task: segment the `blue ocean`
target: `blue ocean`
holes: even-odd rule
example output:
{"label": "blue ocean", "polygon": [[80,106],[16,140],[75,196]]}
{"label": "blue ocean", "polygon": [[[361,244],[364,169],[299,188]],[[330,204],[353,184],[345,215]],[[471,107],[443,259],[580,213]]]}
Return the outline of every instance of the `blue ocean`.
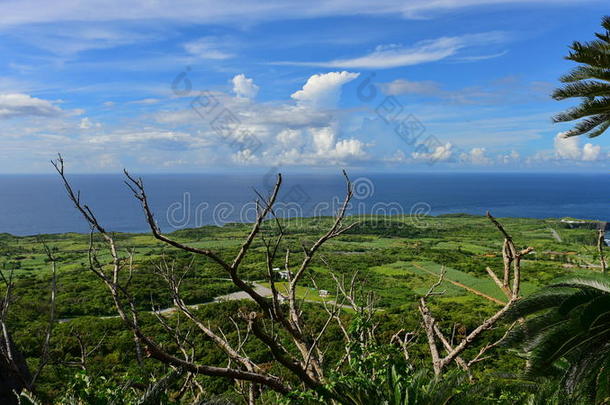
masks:
{"label": "blue ocean", "polygon": [[[498,217],[518,217],[551,218],[569,217],[610,221],[610,176],[602,174],[573,174],[443,173],[359,174],[351,173],[355,194],[349,213],[403,214],[408,215],[459,213],[482,215],[488,210]],[[211,224],[220,225],[230,222],[248,222],[254,217],[257,192],[265,196],[274,185],[274,173],[261,174],[214,174],[146,175],[142,176],[157,221],[164,232]],[[1,175],[0,180],[0,233],[19,235],[72,232],[88,232],[88,226],[72,206],[58,177],[51,175]],[[69,175],[75,189],[80,190],[82,200],[91,206],[102,223],[109,230],[120,232],[144,232],[148,229],[139,205],[119,175]],[[329,215],[337,209],[345,191],[345,183],[341,174],[301,174],[285,174],[278,204],[278,216],[298,216]]]}

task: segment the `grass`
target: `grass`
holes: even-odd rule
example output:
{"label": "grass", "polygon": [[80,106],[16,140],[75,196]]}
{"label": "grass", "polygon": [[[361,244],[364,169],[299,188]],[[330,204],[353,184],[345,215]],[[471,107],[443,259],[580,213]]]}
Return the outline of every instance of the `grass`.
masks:
{"label": "grass", "polygon": [[[445,266],[446,276],[439,290],[445,290],[445,295],[450,296],[469,294],[467,290],[451,283],[450,281],[455,281],[482,293],[502,301],[506,299],[505,295],[487,275],[484,271],[481,278]],[[425,294],[433,283],[437,281],[442,267],[440,264],[432,262],[407,262],[399,261],[387,265],[375,267],[370,270],[388,276],[402,276],[406,274],[412,274],[418,276],[420,280],[424,280],[424,285],[420,282],[415,285],[413,289],[417,294]],[[536,286],[531,283],[522,283],[522,293],[526,295],[536,290]]]}
{"label": "grass", "polygon": [[436,243],[434,247],[438,249],[459,250],[475,254],[485,254],[494,252],[493,248],[486,246],[482,246],[481,244],[477,244],[469,242],[459,241],[452,241],[440,241]]}
{"label": "grass", "polygon": [[[501,249],[502,237],[487,218],[480,216],[426,217],[427,228],[414,227],[408,217],[394,217],[389,221],[373,221],[370,225],[359,226],[339,238],[329,241],[320,252],[333,263],[333,272],[349,276],[357,270],[364,282],[363,286],[375,292],[382,300],[384,306],[397,305],[425,292],[437,279],[441,263],[447,263],[447,280],[455,281],[501,301],[505,298],[484,270],[487,265],[499,272],[502,267]],[[570,228],[556,219],[544,219],[501,218],[501,222],[519,247],[533,246],[537,252],[523,261],[523,277],[522,292],[529,295],[537,286],[559,276],[593,271],[576,267],[597,261],[594,240],[595,232],[589,229]],[[47,289],[50,267],[40,239],[57,252],[60,287],[71,291],[70,283],[87,283],[92,280],[87,268],[88,235],[69,233],[49,235],[22,237],[0,234],[0,269],[14,269],[16,278],[35,279]],[[172,237],[190,246],[212,249],[229,260],[236,252],[250,229],[250,224],[180,230],[174,233]],[[171,258],[180,257],[187,263],[191,257],[161,243],[148,234],[116,234],[119,249],[135,248],[138,266],[151,266],[164,254]],[[302,244],[309,247],[320,235],[325,233],[332,222],[332,218],[285,220],[284,226],[287,231],[282,249],[290,247],[292,260],[297,264],[300,259]],[[244,278],[250,280],[264,279],[264,252],[261,242],[257,239],[240,269]],[[332,291],[334,286],[326,265],[315,261],[310,269],[319,287]],[[222,269],[200,258],[194,268],[198,275],[213,277],[227,276]],[[297,292],[298,297],[314,301],[323,301],[307,278]],[[447,298],[472,295],[465,289],[445,281],[441,287]],[[575,255],[551,257],[544,251],[575,251]],[[274,232],[273,221],[264,225],[266,236]],[[562,241],[557,241],[550,232],[551,227],[561,235]],[[105,249],[100,249],[101,259],[108,258]],[[278,283],[279,288],[285,288],[284,283]],[[565,267],[566,262],[574,268]]]}
{"label": "grass", "polygon": [[[329,302],[334,300],[334,296],[330,295],[326,297],[320,297],[319,291],[314,288],[299,286],[297,286],[296,293],[297,299],[305,299],[306,301],[321,302]],[[275,284],[277,289],[279,293],[285,296],[288,294],[288,282],[276,282]],[[259,283],[265,287],[270,288],[270,284],[266,282]]]}

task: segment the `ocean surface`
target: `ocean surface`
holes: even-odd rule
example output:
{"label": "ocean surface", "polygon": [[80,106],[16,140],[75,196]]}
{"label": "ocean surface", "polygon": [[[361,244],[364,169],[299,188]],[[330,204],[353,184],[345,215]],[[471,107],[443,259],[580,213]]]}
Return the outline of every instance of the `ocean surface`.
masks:
{"label": "ocean surface", "polygon": [[[402,214],[411,215],[457,213],[484,215],[488,209],[497,217],[518,217],[551,218],[569,217],[610,221],[610,175],[600,174],[495,174],[445,173],[373,174],[361,175],[352,173],[350,177],[354,183],[355,194],[350,213]],[[256,193],[267,194],[274,184],[273,173],[262,174],[148,175],[143,176],[149,199],[157,220],[164,232],[203,225],[250,221],[254,218]],[[88,226],[71,204],[58,177],[51,175],[0,175],[0,233],[19,235],[72,232],[88,232]],[[148,230],[141,208],[119,175],[74,175],[69,177],[75,189],[81,190],[81,199],[90,206],[107,229],[119,232],[144,232]],[[340,175],[314,174],[289,174],[284,176],[284,183],[279,198],[277,216],[299,216],[328,215],[337,209],[345,191],[344,179]]]}

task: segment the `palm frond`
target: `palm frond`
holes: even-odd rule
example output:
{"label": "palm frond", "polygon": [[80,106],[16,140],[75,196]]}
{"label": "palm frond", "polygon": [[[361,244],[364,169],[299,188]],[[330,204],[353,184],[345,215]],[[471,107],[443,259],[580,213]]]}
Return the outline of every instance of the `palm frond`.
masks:
{"label": "palm frond", "polygon": [[572,400],[580,397],[585,402],[603,403],[610,400],[608,396],[610,386],[607,369],[610,364],[610,276],[601,274],[565,278],[557,280],[533,295],[518,302],[510,313],[511,320],[521,316],[526,318],[514,330],[507,340],[507,344],[519,345],[528,357],[527,376],[542,376],[551,374],[560,369],[556,366],[566,363],[568,367],[563,372],[562,384]]}
{"label": "palm frond", "polygon": [[606,360],[603,365],[602,363],[599,367],[600,371],[597,376],[595,382],[597,387],[596,394],[595,403],[603,403],[604,399],[610,398],[610,361]]}
{"label": "palm frond", "polygon": [[610,16],[602,18],[602,25],[605,29],[605,32],[595,34],[598,39],[588,42],[574,42],[566,59],[582,64],[560,78],[561,81],[568,84],[554,91],[552,97],[557,100],[562,100],[577,97],[583,99],[581,104],[553,116],[553,122],[566,122],[584,119],[564,134],[569,137],[574,136],[587,135],[591,138],[599,136],[605,132],[610,126]]}
{"label": "palm frond", "polygon": [[564,112],[558,114],[553,117],[554,122],[564,122],[576,120],[582,118],[599,114],[610,114],[610,96],[597,99],[585,99],[579,106],[571,108]]}
{"label": "palm frond", "polygon": [[507,321],[513,321],[531,314],[542,311],[542,310],[555,307],[563,302],[574,294],[574,290],[570,288],[547,288],[531,295],[525,299],[517,301],[505,314],[504,317]]}
{"label": "palm frond", "polygon": [[610,122],[610,114],[599,114],[583,120],[579,122],[570,130],[563,133],[564,137],[569,137],[581,135],[586,134],[590,137],[594,137],[599,135],[607,129]]}
{"label": "palm frond", "polygon": [[610,16],[605,16],[603,17],[602,18],[602,24],[601,22],[602,27],[606,29],[608,31],[610,31]]}
{"label": "palm frond", "polygon": [[558,280],[553,283],[548,287],[553,288],[560,287],[577,288],[581,289],[584,288],[590,288],[602,292],[606,294],[610,294],[610,280],[607,275],[603,274],[590,274],[592,275],[574,277],[566,278]]}
{"label": "palm frond", "polygon": [[598,127],[591,131],[586,134],[590,138],[594,138],[600,135],[606,131],[610,126],[610,118],[609,120],[598,126]]}
{"label": "palm frond", "polygon": [[595,67],[606,68],[609,66],[610,58],[610,45],[602,41],[593,41],[585,43],[574,42],[571,47],[571,51],[565,59]]}
{"label": "palm frond", "polygon": [[567,315],[573,310],[579,306],[588,304],[594,299],[600,296],[600,294],[598,291],[590,289],[583,289],[575,292],[568,297],[557,307],[558,315],[563,316]]}
{"label": "palm frond", "polygon": [[605,81],[610,82],[610,70],[607,68],[603,68],[591,66],[578,66],[572,70],[567,74],[560,77],[559,81],[566,83],[576,82],[582,80],[587,80],[596,79]]}
{"label": "palm frond", "polygon": [[605,96],[610,94],[610,84],[596,81],[581,81],[564,86],[563,88],[556,89],[551,96],[557,100],[561,100],[569,98],[580,97],[592,97]]}

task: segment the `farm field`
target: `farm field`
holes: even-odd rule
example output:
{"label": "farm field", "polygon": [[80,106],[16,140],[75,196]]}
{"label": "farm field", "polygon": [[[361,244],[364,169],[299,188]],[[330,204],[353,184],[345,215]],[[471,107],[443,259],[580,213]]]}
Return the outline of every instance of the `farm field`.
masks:
{"label": "farm field", "polygon": [[[437,281],[442,268],[446,273],[437,296],[430,299],[433,310],[443,314],[442,328],[467,328],[480,322],[496,310],[507,299],[486,272],[487,266],[500,276],[503,266],[501,251],[503,240],[497,229],[483,216],[449,215],[425,218],[425,227],[407,217],[350,217],[346,220],[359,222],[350,232],[328,242],[315,258],[297,289],[297,298],[304,300],[302,307],[313,320],[326,315],[321,303],[335,300],[336,285],[331,273],[338,279],[349,280],[355,276],[357,292],[362,296],[372,295],[377,313],[380,336],[387,340],[398,329],[420,330],[417,301]],[[63,320],[53,329],[54,366],[46,368],[41,377],[41,392],[52,397],[57,394],[74,373],[68,365],[78,357],[78,343],[75,336],[91,345],[102,339],[103,343],[90,361],[89,372],[96,376],[141,375],[133,350],[133,338],[117,318],[111,298],[102,282],[88,270],[89,235],[61,234],[22,237],[0,234],[0,267],[5,275],[14,273],[16,302],[7,322],[15,329],[14,340],[19,347],[30,348],[23,352],[34,367],[48,317],[51,279],[51,264],[44,250],[44,243],[52,250],[57,262],[57,318]],[[131,291],[150,333],[163,335],[156,325],[151,308],[166,309],[163,316],[178,322],[171,294],[156,269],[161,263],[170,264],[183,273],[182,294],[185,302],[202,318],[211,320],[212,327],[227,328],[226,319],[252,305],[248,300],[243,300],[223,269],[208,259],[173,249],[160,243],[149,234],[117,234],[116,239],[122,251],[133,250],[134,266]],[[589,274],[596,271],[595,231],[589,222],[576,227],[554,219],[498,218],[520,248],[535,248],[522,262],[522,294],[527,295],[554,278],[574,274]],[[173,238],[192,246],[212,249],[227,260],[233,256],[249,231],[248,224],[230,224],[223,227],[208,227],[180,230],[171,234]],[[296,269],[303,257],[302,247],[313,244],[330,226],[333,218],[283,219],[285,234],[281,249],[289,251],[289,266]],[[241,266],[241,277],[264,292],[269,289],[264,244],[257,238]],[[270,220],[263,225],[263,236],[271,239],[277,230]],[[426,358],[423,341],[414,345],[412,356]],[[102,261],[110,259],[99,240],[94,240]],[[275,283],[280,293],[286,293],[287,282],[278,278]],[[211,385],[212,392],[225,393],[227,385]],[[209,355],[209,364],[222,364],[223,357]],[[274,267],[284,268],[283,253]],[[213,350],[205,340],[200,343],[203,350]],[[346,317],[354,313],[348,308],[341,308]],[[320,290],[328,290],[328,296],[321,297]],[[494,359],[502,364],[504,358]]]}

